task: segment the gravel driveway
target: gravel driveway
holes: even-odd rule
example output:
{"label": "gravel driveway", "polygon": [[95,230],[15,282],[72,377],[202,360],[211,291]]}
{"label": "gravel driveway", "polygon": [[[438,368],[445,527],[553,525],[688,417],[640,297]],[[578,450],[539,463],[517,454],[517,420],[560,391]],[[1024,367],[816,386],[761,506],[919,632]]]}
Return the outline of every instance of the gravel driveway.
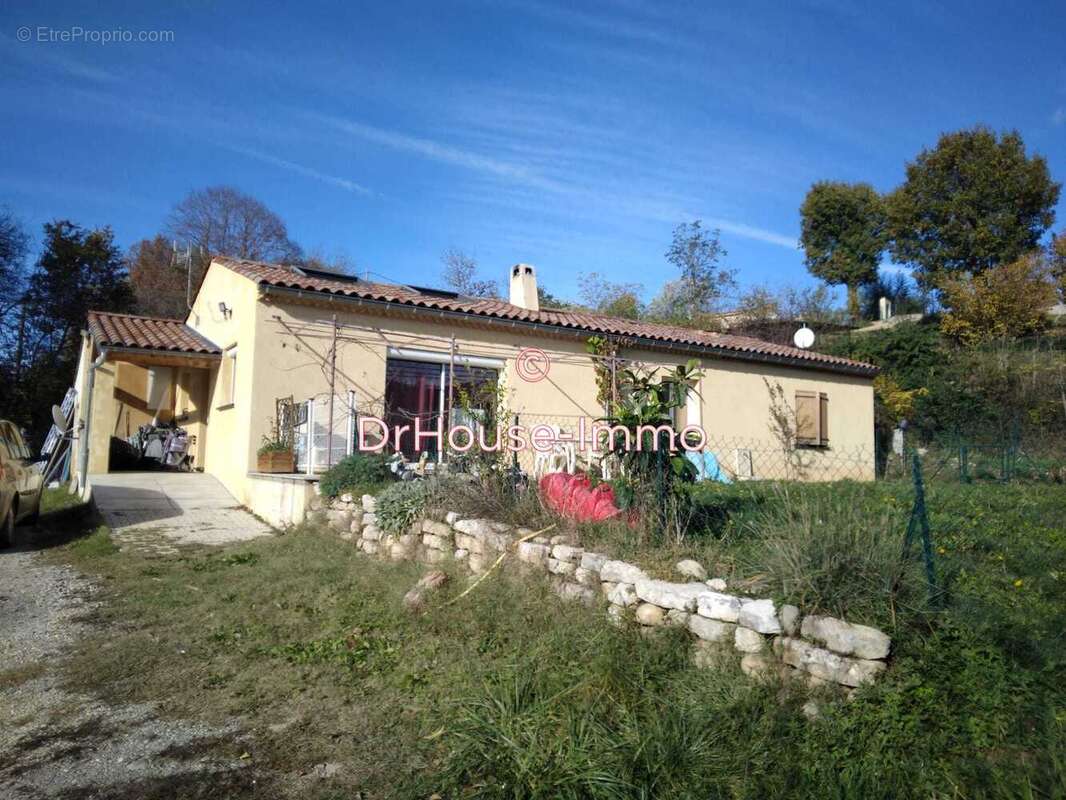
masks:
{"label": "gravel driveway", "polygon": [[94,585],[67,568],[48,564],[33,550],[24,547],[0,551],[0,798],[105,798],[273,796],[241,759],[232,757],[244,746],[237,722],[218,728],[195,721],[162,719],[149,704],[113,705],[91,696],[69,692],[62,687],[54,669],[55,660],[92,624]]}

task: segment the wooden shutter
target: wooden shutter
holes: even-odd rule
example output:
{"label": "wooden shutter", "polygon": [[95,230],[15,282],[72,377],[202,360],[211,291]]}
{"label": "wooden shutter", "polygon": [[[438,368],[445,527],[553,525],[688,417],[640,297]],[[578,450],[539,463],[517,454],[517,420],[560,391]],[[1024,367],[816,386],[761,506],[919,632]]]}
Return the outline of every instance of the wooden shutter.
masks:
{"label": "wooden shutter", "polygon": [[806,391],[796,391],[795,396],[796,431],[796,443],[802,445],[818,445],[820,441],[819,431],[821,418],[819,406],[819,397],[818,393]]}
{"label": "wooden shutter", "polygon": [[796,428],[796,445],[827,447],[829,443],[828,407],[828,396],[825,392],[801,391],[796,391],[795,396]]}
{"label": "wooden shutter", "polygon": [[826,393],[819,393],[819,444],[826,448],[829,444],[828,406],[828,397]]}

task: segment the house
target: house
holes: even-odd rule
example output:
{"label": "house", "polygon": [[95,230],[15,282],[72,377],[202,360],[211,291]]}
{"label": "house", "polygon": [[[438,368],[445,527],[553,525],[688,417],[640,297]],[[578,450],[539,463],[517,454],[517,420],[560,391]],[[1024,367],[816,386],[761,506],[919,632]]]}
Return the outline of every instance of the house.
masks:
{"label": "house", "polygon": [[[194,466],[217,477],[238,501],[275,524],[301,519],[317,475],[358,446],[359,432],[382,435],[372,416],[395,429],[419,421],[425,431],[450,414],[451,423],[484,421],[489,410],[460,407],[461,390],[497,384],[510,421],[526,427],[547,426],[560,439],[603,415],[588,338],[598,335],[618,344],[617,357],[658,369],[697,360],[703,371],[677,424],[703,427],[706,446],[732,479],[793,477],[817,479],[874,478],[874,368],[868,364],[743,337],[539,307],[535,268],[521,263],[511,268],[509,301],[469,297],[434,289],[376,283],[327,271],[215,257],[208,268],[184,321],[90,312],[77,376],[79,437],[73,471],[78,478],[108,471],[112,438],[127,439],[146,422],[176,420],[196,441],[189,448]],[[294,473],[280,475],[257,472],[257,449],[279,424],[293,431],[297,459]],[[431,463],[447,459],[430,436],[416,443],[410,430],[396,440],[390,439],[412,460],[425,450]],[[791,440],[775,428],[771,386],[796,422]],[[532,469],[534,454],[514,455],[522,469]]]}

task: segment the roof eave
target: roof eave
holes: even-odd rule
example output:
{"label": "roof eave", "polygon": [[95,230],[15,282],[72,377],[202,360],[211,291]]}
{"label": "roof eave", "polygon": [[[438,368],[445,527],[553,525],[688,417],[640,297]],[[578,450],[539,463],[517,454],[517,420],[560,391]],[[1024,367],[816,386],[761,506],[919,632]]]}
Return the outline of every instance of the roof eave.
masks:
{"label": "roof eave", "polygon": [[[415,315],[451,319],[468,323],[473,321],[502,328],[520,328],[555,335],[585,338],[598,332],[574,327],[429,307],[408,303],[371,299],[319,290],[277,286],[259,281],[260,294],[294,297],[330,305],[338,303],[389,312],[404,310]],[[607,334],[633,342],[637,348],[714,357],[752,363],[764,363],[871,378],[878,374],[879,368],[803,360],[781,355],[733,350],[716,346],[674,342],[628,334]]]}

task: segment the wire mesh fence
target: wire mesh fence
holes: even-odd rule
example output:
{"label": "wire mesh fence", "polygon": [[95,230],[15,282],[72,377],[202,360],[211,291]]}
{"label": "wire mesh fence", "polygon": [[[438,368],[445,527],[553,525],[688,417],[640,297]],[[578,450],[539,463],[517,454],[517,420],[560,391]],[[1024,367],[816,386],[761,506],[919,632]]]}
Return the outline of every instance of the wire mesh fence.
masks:
{"label": "wire mesh fence", "polygon": [[1066,444],[1056,438],[1040,441],[1007,435],[1002,437],[988,436],[952,436],[926,444],[917,444],[903,452],[888,452],[878,455],[878,477],[885,479],[906,479],[910,473],[910,452],[917,452],[924,461],[926,481],[967,483],[988,482],[1008,483],[1021,481],[1066,484]]}
{"label": "wire mesh fence", "polygon": [[[761,480],[834,481],[841,480],[872,481],[876,476],[875,452],[872,448],[839,446],[786,446],[769,438],[727,436],[704,431],[703,442],[691,442],[686,455],[696,466],[701,478],[727,482]],[[589,417],[524,413],[514,414],[514,422],[527,432],[538,432],[539,449],[531,447],[517,456],[520,469],[535,475],[548,471],[598,470],[606,477],[619,466],[611,463],[608,442],[624,442],[624,430],[612,428],[601,420]],[[678,434],[674,446],[683,451]],[[626,447],[636,447],[638,442],[635,437]],[[674,426],[673,430],[679,434],[683,428]]]}

